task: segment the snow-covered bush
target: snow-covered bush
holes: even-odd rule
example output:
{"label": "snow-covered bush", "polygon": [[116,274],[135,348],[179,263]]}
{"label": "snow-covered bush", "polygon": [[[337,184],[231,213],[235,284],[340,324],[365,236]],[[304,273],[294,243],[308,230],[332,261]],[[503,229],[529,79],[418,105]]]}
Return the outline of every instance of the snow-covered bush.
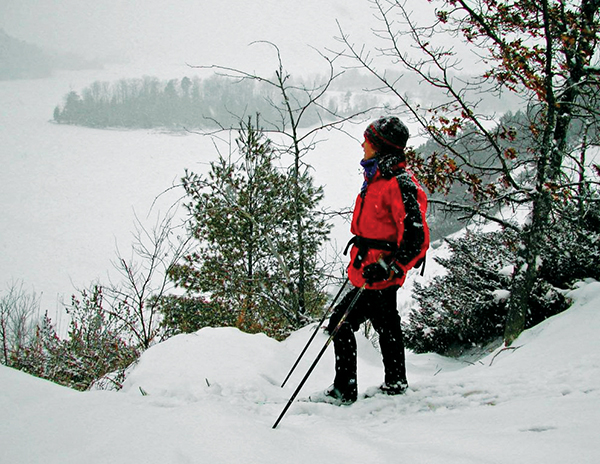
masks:
{"label": "snow-covered bush", "polygon": [[71,321],[67,339],[61,341],[59,353],[51,353],[58,365],[54,380],[62,384],[81,390],[89,389],[95,381],[111,373],[118,373],[114,377],[116,389],[120,388],[119,382],[125,369],[139,357],[138,349],[130,343],[127,332],[123,331],[123,325],[119,319],[119,315],[112,310],[106,310],[103,306],[103,298],[101,286],[94,286],[90,294],[85,291],[81,292],[81,300],[73,297],[71,306],[67,311],[71,317]]}
{"label": "snow-covered bush", "polygon": [[516,233],[509,231],[480,234],[469,232],[463,238],[447,241],[453,254],[448,258],[436,258],[448,271],[446,275],[436,277],[427,287],[415,283],[415,297],[420,307],[411,311],[408,323],[403,324],[407,347],[417,352],[426,352],[431,351],[446,354],[453,348],[480,343],[492,339],[501,333],[501,329],[506,313],[505,302],[510,284],[511,266],[514,260],[516,239]]}
{"label": "snow-covered bush", "polygon": [[579,205],[567,205],[560,216],[551,227],[549,234],[545,237],[543,262],[540,272],[542,278],[557,287],[566,288],[575,281],[590,277],[600,281],[600,212],[592,201],[586,210],[581,211]]}
{"label": "snow-covered bush", "polygon": [[[454,240],[447,240],[453,254],[447,258],[436,258],[448,271],[446,275],[436,278],[426,286],[415,284],[415,297],[420,307],[412,310],[404,329],[407,347],[417,352],[436,352],[442,354],[458,354],[474,346],[483,345],[503,335],[513,266],[519,241],[519,234],[511,229],[497,232],[480,233],[468,232],[464,237]],[[526,325],[529,327],[567,308],[567,303],[562,293],[546,281],[538,280],[532,293]]]}
{"label": "snow-covered bush", "polygon": [[25,345],[18,350],[11,353],[9,366],[22,370],[36,376],[79,390],[89,389],[99,378],[110,379],[111,388],[119,389],[126,368],[138,358],[139,353],[135,346],[131,345],[121,330],[122,326],[118,320],[118,315],[103,309],[102,289],[96,285],[91,292],[81,291],[81,300],[73,297],[71,306],[68,310],[71,320],[67,337],[63,339],[58,335],[54,326],[47,314],[38,322],[32,325],[33,329]]}

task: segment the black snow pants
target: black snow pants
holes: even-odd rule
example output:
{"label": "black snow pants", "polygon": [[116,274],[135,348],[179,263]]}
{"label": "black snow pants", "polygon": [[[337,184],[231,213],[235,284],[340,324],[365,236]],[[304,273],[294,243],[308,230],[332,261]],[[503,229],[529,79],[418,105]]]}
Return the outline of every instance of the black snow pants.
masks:
{"label": "black snow pants", "polygon": [[[364,290],[347,318],[340,328],[333,341],[336,360],[335,365],[336,374],[333,386],[343,392],[356,388],[357,366],[357,346],[354,332],[358,330],[361,324],[369,320],[378,334],[385,374],[384,382],[388,385],[406,382],[405,352],[400,319],[396,305],[396,294],[399,287],[396,286],[381,290]],[[327,330],[331,333],[343,316],[348,306],[355,296],[359,289],[354,287],[335,308],[330,319]]]}

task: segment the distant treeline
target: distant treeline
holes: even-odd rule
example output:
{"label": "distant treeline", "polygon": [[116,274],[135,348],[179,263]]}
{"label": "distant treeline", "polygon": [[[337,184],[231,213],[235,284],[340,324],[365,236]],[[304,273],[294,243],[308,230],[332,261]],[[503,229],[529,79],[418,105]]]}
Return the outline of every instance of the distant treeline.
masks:
{"label": "distant treeline", "polygon": [[[148,128],[163,127],[179,129],[237,125],[245,115],[260,113],[265,127],[281,123],[283,103],[279,92],[273,87],[251,79],[238,81],[222,76],[214,75],[208,78],[188,77],[164,81],[152,76],[134,79],[122,79],[113,83],[96,81],[80,92],[71,91],[65,96],[63,104],[54,109],[55,122],[95,127],[136,128]],[[307,126],[332,119],[332,114],[344,115],[374,106],[377,100],[374,96],[340,91],[330,93],[324,101],[323,107],[303,116],[303,121]],[[299,107],[308,101],[308,94],[303,89],[310,86],[299,83],[290,100]]]}
{"label": "distant treeline", "polygon": [[98,63],[90,62],[72,54],[61,54],[43,50],[37,46],[27,42],[13,38],[0,29],[0,80],[31,79],[49,77],[54,70],[64,70],[91,69],[101,67]]}

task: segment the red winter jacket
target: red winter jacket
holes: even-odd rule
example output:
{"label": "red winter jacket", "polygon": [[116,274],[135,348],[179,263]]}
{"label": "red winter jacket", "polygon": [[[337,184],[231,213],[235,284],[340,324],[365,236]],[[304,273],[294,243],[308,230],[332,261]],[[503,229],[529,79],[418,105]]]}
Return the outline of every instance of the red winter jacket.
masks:
{"label": "red winter jacket", "polygon": [[[360,287],[366,282],[362,275],[364,267],[376,262],[383,257],[388,263],[393,259],[404,272],[402,276],[393,275],[390,279],[366,285],[367,289],[381,289],[393,286],[401,286],[404,282],[408,271],[424,257],[429,244],[429,231],[426,221],[427,196],[412,174],[405,170],[406,162],[401,162],[391,166],[380,162],[376,173],[357,197],[350,231],[356,236],[371,240],[365,240],[369,245],[366,256],[361,252],[362,260],[358,258],[359,248],[356,243],[352,247],[348,269],[348,276],[353,286]],[[388,245],[397,249],[393,251],[387,246],[372,241],[392,242]]]}

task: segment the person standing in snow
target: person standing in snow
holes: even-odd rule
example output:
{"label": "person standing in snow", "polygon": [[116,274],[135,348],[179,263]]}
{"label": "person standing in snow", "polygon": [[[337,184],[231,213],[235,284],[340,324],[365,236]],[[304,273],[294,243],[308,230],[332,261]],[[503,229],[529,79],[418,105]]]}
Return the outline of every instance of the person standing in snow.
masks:
{"label": "person standing in snow", "polygon": [[365,131],[363,144],[364,156],[361,164],[364,169],[364,183],[356,200],[351,227],[353,237],[346,248],[352,245],[347,276],[354,287],[335,308],[329,321],[327,331],[332,333],[361,287],[365,287],[345,321],[341,325],[333,341],[336,360],[334,384],[317,396],[323,396],[322,400],[342,404],[352,404],[357,398],[357,347],[354,333],[364,321],[370,320],[378,335],[385,372],[384,383],[378,388],[381,392],[392,395],[404,393],[408,386],[406,374],[404,346],[400,318],[396,305],[396,293],[405,281],[407,271],[422,264],[429,244],[429,231],[426,220],[427,197],[414,176],[406,170],[405,149],[409,134],[407,127],[396,117],[385,117],[372,122]]}

